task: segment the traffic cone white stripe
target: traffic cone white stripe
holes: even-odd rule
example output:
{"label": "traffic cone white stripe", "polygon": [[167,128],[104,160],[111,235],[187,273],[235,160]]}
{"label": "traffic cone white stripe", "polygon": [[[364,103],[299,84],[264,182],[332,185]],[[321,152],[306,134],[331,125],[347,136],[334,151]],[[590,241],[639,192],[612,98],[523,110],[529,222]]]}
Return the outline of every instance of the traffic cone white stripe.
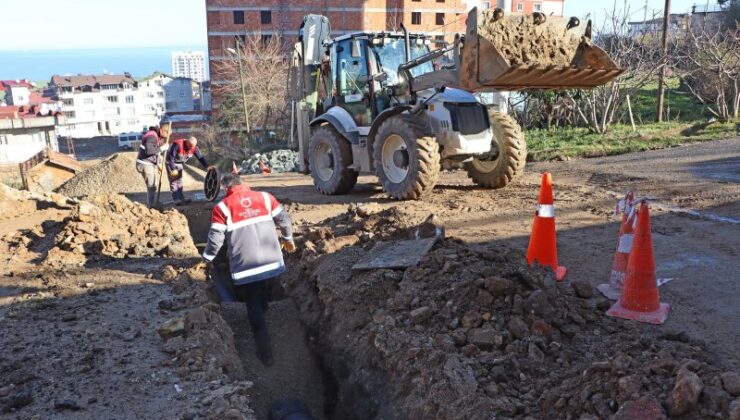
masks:
{"label": "traffic cone white stripe", "polygon": [[540,204],[542,205],[538,205],[537,214],[539,217],[546,218],[554,218],[555,216],[555,209],[554,205],[546,205]]}
{"label": "traffic cone white stripe", "polygon": [[624,234],[620,236],[618,248],[616,252],[629,254],[631,252],[633,240],[634,238],[634,234]]}

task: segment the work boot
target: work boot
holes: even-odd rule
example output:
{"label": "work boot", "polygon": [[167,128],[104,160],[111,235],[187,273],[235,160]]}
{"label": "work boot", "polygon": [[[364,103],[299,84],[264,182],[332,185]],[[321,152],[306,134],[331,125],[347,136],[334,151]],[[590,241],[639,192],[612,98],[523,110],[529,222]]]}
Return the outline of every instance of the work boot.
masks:
{"label": "work boot", "polygon": [[272,366],[274,363],[273,355],[272,351],[271,340],[267,332],[255,334],[256,348],[256,354],[259,360],[266,366]]}

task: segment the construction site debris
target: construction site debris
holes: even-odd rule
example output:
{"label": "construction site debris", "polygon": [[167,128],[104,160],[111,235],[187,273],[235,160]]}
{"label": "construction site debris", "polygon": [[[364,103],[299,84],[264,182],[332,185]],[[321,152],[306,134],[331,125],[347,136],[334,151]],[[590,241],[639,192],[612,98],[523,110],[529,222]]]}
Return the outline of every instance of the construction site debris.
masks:
{"label": "construction site debris", "polygon": [[[720,371],[708,350],[701,343],[670,340],[638,326],[602,316],[604,304],[569,286],[556,284],[550,271],[527,266],[523,253],[500,246],[470,246],[452,237],[437,243],[417,267],[396,270],[382,269],[357,272],[336,269],[357,263],[380,240],[400,239],[415,235],[414,223],[420,223],[418,213],[407,213],[397,207],[369,214],[362,207],[352,206],[346,213],[316,225],[305,225],[300,229],[305,246],[300,260],[287,264],[291,268],[285,278],[289,293],[301,296],[302,315],[311,330],[319,332],[318,349],[346,382],[340,386],[339,401],[353,399],[342,390],[365,389],[362,398],[373,402],[376,415],[387,410],[407,418],[477,418],[482,413],[495,412],[503,416],[538,417],[546,414],[566,418],[593,417],[607,418],[649,404],[661,416],[678,408],[684,415],[703,418],[728,416],[731,395],[719,385],[711,387],[712,398],[697,397],[708,392],[698,384],[721,384]],[[322,244],[354,233],[359,239],[356,244],[328,253]],[[340,414],[355,418],[368,418],[367,412],[353,411]],[[664,407],[654,401],[668,401]]]}
{"label": "construction site debris", "polygon": [[190,257],[197,256],[197,251],[190,235],[186,218],[180,213],[173,209],[162,213],[139,203],[135,203],[120,195],[110,194],[86,197],[82,200],[76,200],[70,215],[60,222],[49,221],[37,229],[17,231],[6,235],[3,242],[11,255],[32,253],[38,253],[44,264],[57,267],[68,265],[82,265],[91,258],[101,257],[122,258],[163,256],[172,257]]}
{"label": "construction site debris", "polygon": [[580,37],[572,32],[566,31],[564,22],[562,27],[549,24],[535,24],[535,16],[531,15],[510,16],[499,20],[494,20],[495,10],[487,10],[481,12],[479,27],[479,35],[491,42],[502,55],[511,65],[570,66],[580,42]]}
{"label": "construction site debris", "polygon": [[253,155],[248,159],[242,162],[240,173],[245,174],[258,174],[263,172],[260,166],[260,161],[274,172],[291,172],[298,171],[299,167],[299,156],[297,152],[287,149],[280,149],[262,154],[258,153]]}
{"label": "construction site debris", "polygon": [[97,164],[79,173],[60,186],[56,191],[61,194],[71,197],[76,197],[103,194],[141,192],[143,182],[141,176],[136,170],[135,154],[128,152],[117,153]]}

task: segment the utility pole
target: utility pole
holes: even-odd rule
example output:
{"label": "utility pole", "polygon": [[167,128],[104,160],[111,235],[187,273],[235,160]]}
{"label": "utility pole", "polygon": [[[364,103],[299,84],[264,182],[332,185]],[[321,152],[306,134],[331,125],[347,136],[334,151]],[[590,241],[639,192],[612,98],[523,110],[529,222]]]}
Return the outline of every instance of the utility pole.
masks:
{"label": "utility pole", "polygon": [[242,44],[238,37],[236,40],[236,56],[238,64],[239,75],[243,106],[244,115],[246,127],[247,136],[249,139],[250,131],[250,127],[248,111],[247,104],[245,84],[244,82],[243,65],[241,55]]}
{"label": "utility pole", "polygon": [[[659,80],[656,116],[657,122],[662,122],[663,120],[664,101],[665,89],[665,79],[667,68],[667,63],[664,62],[661,68],[659,76]],[[665,0],[663,27],[662,40],[662,56],[664,60],[666,60],[668,51],[668,34],[670,10],[670,0]]]}

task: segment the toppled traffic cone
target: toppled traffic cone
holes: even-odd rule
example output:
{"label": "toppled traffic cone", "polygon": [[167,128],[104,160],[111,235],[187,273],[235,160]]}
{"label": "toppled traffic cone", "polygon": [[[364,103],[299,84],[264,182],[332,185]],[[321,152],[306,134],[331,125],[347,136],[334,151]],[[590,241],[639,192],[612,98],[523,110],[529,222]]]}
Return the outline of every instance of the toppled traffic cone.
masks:
{"label": "toppled traffic cone", "polygon": [[625,198],[618,203],[615,210],[616,214],[622,213],[622,221],[620,227],[615,254],[613,262],[613,267],[609,277],[609,282],[597,286],[598,290],[608,298],[612,300],[618,300],[622,291],[626,274],[627,265],[632,246],[636,221],[636,208],[634,204],[634,193],[631,191],[626,194]]}
{"label": "toppled traffic cone", "polygon": [[637,225],[634,240],[628,262],[624,286],[620,299],[606,312],[608,316],[616,317],[654,324],[661,324],[665,322],[671,305],[660,302],[655,270],[654,253],[651,232],[649,211],[647,203],[643,201],[639,207]]}
{"label": "toppled traffic cone", "polygon": [[267,174],[271,173],[271,169],[265,165],[262,161],[259,161],[259,168],[262,174]]}
{"label": "toppled traffic cone", "polygon": [[552,184],[552,178],[550,173],[544,173],[542,177],[542,181],[538,208],[535,214],[532,231],[526,255],[528,263],[530,265],[535,261],[542,265],[552,267],[557,281],[562,281],[566,274],[566,268],[558,265],[556,236],[555,223],[555,213],[553,201]]}

